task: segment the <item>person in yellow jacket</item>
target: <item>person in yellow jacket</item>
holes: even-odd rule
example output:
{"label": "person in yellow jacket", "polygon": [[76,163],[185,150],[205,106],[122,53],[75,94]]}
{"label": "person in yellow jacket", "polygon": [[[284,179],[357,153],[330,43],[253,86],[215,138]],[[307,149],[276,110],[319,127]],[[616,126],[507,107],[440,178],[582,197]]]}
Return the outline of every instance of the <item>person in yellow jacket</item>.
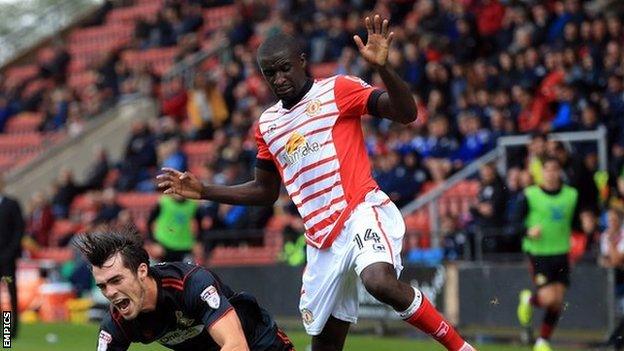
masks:
{"label": "person in yellow jacket", "polygon": [[198,74],[195,78],[193,86],[189,91],[187,106],[187,114],[193,129],[192,133],[195,139],[211,139],[215,129],[223,125],[228,117],[228,109],[224,97],[214,82],[208,79],[202,74]]}

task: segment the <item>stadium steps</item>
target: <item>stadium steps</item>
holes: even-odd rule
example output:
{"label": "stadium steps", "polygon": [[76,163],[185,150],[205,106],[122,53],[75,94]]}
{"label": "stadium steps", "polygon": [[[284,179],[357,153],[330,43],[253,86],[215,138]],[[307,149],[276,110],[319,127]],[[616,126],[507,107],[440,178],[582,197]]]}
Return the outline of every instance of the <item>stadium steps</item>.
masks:
{"label": "stadium steps", "polygon": [[[74,138],[62,138],[63,134],[53,134],[50,138],[38,133],[0,134],[0,155],[6,154],[24,156],[23,151],[39,151],[34,160],[23,167],[10,172],[7,177],[8,190],[15,195],[23,203],[27,202],[32,193],[39,191],[45,191],[56,179],[61,168],[65,167],[74,171],[77,181],[81,182],[93,161],[93,149],[95,145],[100,145],[109,151],[110,159],[119,159],[123,152],[129,133],[128,123],[132,120],[146,120],[157,116],[157,105],[151,99],[138,99],[124,103],[88,120],[82,133]],[[12,122],[28,124],[32,122]]]}

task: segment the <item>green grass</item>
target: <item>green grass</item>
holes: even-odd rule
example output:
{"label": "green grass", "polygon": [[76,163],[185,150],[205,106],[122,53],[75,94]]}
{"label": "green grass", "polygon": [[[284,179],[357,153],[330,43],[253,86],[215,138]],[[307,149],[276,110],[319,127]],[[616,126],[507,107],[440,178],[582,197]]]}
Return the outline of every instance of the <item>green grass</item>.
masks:
{"label": "green grass", "polygon": [[[97,325],[51,324],[30,324],[21,326],[19,339],[13,341],[12,350],[21,351],[88,351],[96,349]],[[347,340],[345,350],[370,351],[420,350],[435,351],[443,351],[444,349],[433,342],[419,341],[402,338],[383,338],[371,336],[351,335]],[[529,347],[489,344],[487,345],[476,345],[480,351],[530,351]],[[305,351],[310,338],[301,332],[287,332],[299,351]],[[158,344],[147,345],[133,344],[130,350],[138,351],[167,350]],[[58,337],[57,341],[52,343],[46,341],[46,335],[52,333]],[[570,350],[572,349],[557,348],[558,351]]]}

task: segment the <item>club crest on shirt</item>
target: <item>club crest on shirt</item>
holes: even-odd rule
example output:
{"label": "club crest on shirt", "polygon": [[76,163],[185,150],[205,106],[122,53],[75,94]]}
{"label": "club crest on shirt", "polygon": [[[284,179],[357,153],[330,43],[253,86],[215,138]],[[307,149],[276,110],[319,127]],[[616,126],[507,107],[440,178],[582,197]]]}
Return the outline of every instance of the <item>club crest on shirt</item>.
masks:
{"label": "club crest on shirt", "polygon": [[305,111],[308,116],[312,116],[317,115],[320,111],[321,107],[321,103],[319,99],[315,99],[307,103],[306,109]]}
{"label": "club crest on shirt", "polygon": [[201,299],[207,303],[210,307],[214,309],[218,309],[220,305],[220,297],[217,290],[214,286],[210,285],[210,286],[203,290],[201,294],[200,295]]}

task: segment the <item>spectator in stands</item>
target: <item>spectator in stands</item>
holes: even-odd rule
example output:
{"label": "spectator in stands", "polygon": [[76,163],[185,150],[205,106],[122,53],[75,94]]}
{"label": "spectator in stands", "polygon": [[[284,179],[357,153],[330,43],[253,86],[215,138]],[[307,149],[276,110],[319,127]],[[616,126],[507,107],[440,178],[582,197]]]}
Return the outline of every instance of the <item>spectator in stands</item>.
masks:
{"label": "spectator in stands", "polygon": [[[505,205],[507,198],[504,184],[497,172],[495,165],[491,163],[481,166],[480,171],[480,189],[477,197],[478,201],[475,206],[471,207],[470,212],[474,221],[474,229],[480,232],[483,238],[488,239],[483,242],[489,245],[483,249],[491,252],[496,250],[498,243],[498,237],[504,225]],[[473,242],[475,238],[470,238]],[[471,246],[475,248],[476,244]]]}
{"label": "spectator in stands", "polygon": [[68,218],[70,206],[75,197],[80,194],[83,190],[81,186],[75,183],[73,172],[68,169],[62,169],[56,184],[57,186],[56,192],[52,198],[52,208],[55,218]]}
{"label": "spectator in stands", "polygon": [[593,173],[588,169],[583,161],[582,155],[578,155],[574,158],[562,143],[558,141],[549,141],[547,145],[547,154],[552,157],[556,158],[562,166],[564,172],[563,177],[565,183],[577,189],[579,198],[579,203],[581,207],[581,211],[589,211],[592,213],[598,213],[598,190],[595,183]]}
{"label": "spectator in stands", "polygon": [[200,139],[212,139],[214,128],[218,128],[222,127],[228,116],[228,110],[224,99],[221,93],[217,87],[216,82],[202,74],[197,74],[194,79],[193,87],[189,92],[186,109],[189,120],[192,126],[191,132],[191,138],[195,140]]}
{"label": "spectator in stands", "polygon": [[69,111],[69,102],[70,98],[68,90],[63,88],[59,88],[51,92],[49,100],[45,99],[44,101],[49,101],[44,108],[46,110],[43,122],[38,129],[44,132],[55,131],[64,126],[67,120]]}
{"label": "spectator in stands", "polygon": [[[196,201],[186,199],[176,195],[170,196],[164,195],[161,196],[157,205],[152,209],[147,223],[148,227],[149,246],[151,252],[151,256],[163,262],[184,261],[199,262],[203,262],[203,250],[202,241],[198,236],[202,231],[202,222]],[[193,227],[193,221],[197,223]]]}
{"label": "spectator in stands", "polygon": [[416,170],[416,155],[409,153],[403,159],[397,152],[391,151],[384,155],[380,155],[376,160],[377,168],[374,173],[374,177],[377,181],[380,187],[393,201],[399,208],[412,201],[419,190],[426,176],[423,173]]}
{"label": "spectator in stands", "polygon": [[41,247],[48,247],[50,244],[50,236],[55,220],[52,211],[52,207],[42,192],[36,192],[31,197],[27,212],[26,229],[26,234],[30,237]]}
{"label": "spectator in stands", "polygon": [[547,140],[546,135],[537,133],[532,135],[531,140],[528,146],[528,155],[526,159],[526,166],[528,170],[532,177],[534,183],[540,185],[543,180],[543,167],[542,163],[547,154],[546,146]]}
{"label": "spectator in stands", "polygon": [[124,158],[120,165],[120,176],[117,185],[118,190],[125,191],[133,190],[138,183],[142,181],[150,178],[149,170],[157,166],[157,159],[154,136],[152,132],[144,122],[139,121],[133,123],[130,137],[127,143]]}
{"label": "spectator in stands", "polygon": [[186,90],[183,85],[183,82],[179,79],[175,79],[168,84],[164,88],[163,96],[161,100],[161,111],[163,115],[167,115],[175,119],[177,123],[181,123],[186,118],[186,108],[188,100],[188,95]]}
{"label": "spectator in stands", "polygon": [[492,148],[492,143],[490,131],[481,127],[481,122],[478,116],[472,113],[463,113],[459,115],[459,129],[462,136],[462,141],[452,157],[453,161],[453,168],[458,169],[471,162],[484,154]]}
{"label": "spectator in stands", "polygon": [[522,170],[516,167],[508,169],[507,175],[506,188],[507,200],[505,204],[504,222],[505,224],[504,235],[501,239],[499,248],[505,252],[520,252],[520,248],[521,240],[524,235],[524,224],[522,220],[516,218],[515,214],[519,211],[524,187],[523,187],[521,182]]}
{"label": "spectator in stands", "polygon": [[106,188],[102,193],[102,199],[101,206],[94,220],[93,219],[94,224],[107,223],[114,223],[117,219],[120,213],[124,209],[118,204],[117,199],[116,192],[114,188]]}
{"label": "spectator in stands", "polygon": [[40,73],[41,77],[46,78],[52,78],[59,82],[64,82],[67,77],[67,71],[69,64],[71,60],[71,56],[65,47],[61,40],[55,40],[53,50],[53,55],[50,60],[47,61],[40,64]]}
{"label": "spectator in stands", "polygon": [[107,150],[100,145],[94,146],[93,156],[93,163],[89,167],[84,181],[83,186],[85,190],[99,190],[103,188],[105,181],[110,169],[109,159]]}
{"label": "spectator in stands", "polygon": [[[4,192],[4,179],[0,178],[0,284],[5,283],[8,289],[12,315],[10,334],[14,339],[17,335],[19,322],[18,321],[18,312],[16,272],[16,262],[21,254],[21,242],[24,231],[24,221],[19,203]],[[2,302],[0,300],[0,307]]]}
{"label": "spectator in stands", "polygon": [[445,179],[450,173],[452,169],[449,159],[457,149],[458,145],[457,141],[451,134],[449,128],[449,123],[447,117],[442,115],[437,115],[430,118],[428,124],[429,136],[418,136],[413,140],[415,150],[423,157],[424,164],[431,175],[434,181],[440,181]]}
{"label": "spectator in stands", "polygon": [[444,260],[453,261],[464,259],[466,255],[469,251],[467,247],[468,243],[468,235],[458,227],[457,219],[453,216],[450,215],[446,216],[442,216],[440,220],[440,236],[442,239],[442,246],[444,253]]}
{"label": "spectator in stands", "polygon": [[178,138],[174,138],[169,141],[160,145],[160,150],[161,158],[160,167],[167,167],[181,170],[182,171],[186,171],[188,168],[188,162],[187,158],[182,149],[182,141]]}

